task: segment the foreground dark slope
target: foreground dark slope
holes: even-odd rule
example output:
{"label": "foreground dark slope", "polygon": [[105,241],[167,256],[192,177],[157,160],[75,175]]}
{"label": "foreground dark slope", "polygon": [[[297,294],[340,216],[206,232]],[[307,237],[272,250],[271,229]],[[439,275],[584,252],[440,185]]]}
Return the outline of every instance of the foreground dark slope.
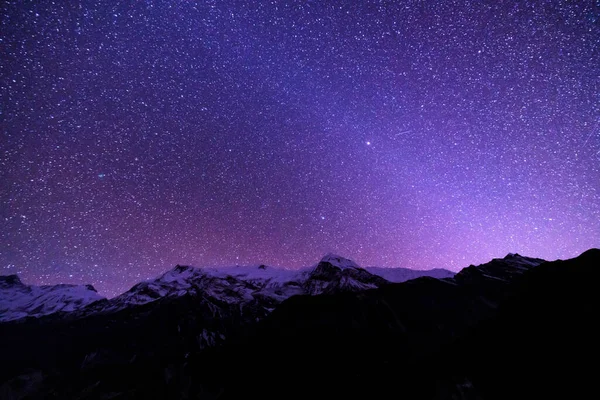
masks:
{"label": "foreground dark slope", "polygon": [[[258,324],[251,321],[259,311],[240,314],[231,309],[222,320],[202,306],[198,297],[190,296],[70,322],[48,318],[1,326],[4,376],[19,376],[0,386],[0,398],[17,398],[26,392],[31,399],[99,399],[196,398],[200,399],[275,398],[371,398],[476,399],[576,397],[595,388],[586,359],[596,348],[595,303],[600,250],[593,249],[572,260],[539,264],[543,261],[512,255],[479,266],[466,268],[452,279],[423,278],[364,291],[315,296],[295,296],[285,301]],[[203,329],[228,331],[224,346],[201,350],[195,343]]]}
{"label": "foreground dark slope", "polygon": [[[223,398],[254,396],[263,398],[300,397],[440,398],[486,399],[555,397],[560,394],[570,397],[596,388],[584,356],[596,348],[597,332],[595,325],[595,290],[600,262],[600,250],[591,250],[572,260],[548,263],[520,272],[498,260],[483,266],[466,269],[453,280],[438,280],[426,278],[361,293],[340,296],[296,297],[289,300],[268,317],[252,338],[200,362],[195,373],[208,383],[219,382],[224,389]],[[248,368],[234,367],[246,364]]]}
{"label": "foreground dark slope", "polygon": [[[0,366],[0,382],[9,382],[0,386],[0,399],[28,393],[35,398],[77,398],[80,392],[90,391],[91,398],[102,398],[106,393],[123,391],[127,392],[137,385],[143,385],[146,380],[154,381],[158,378],[163,382],[165,371],[169,366],[180,364],[188,354],[200,351],[207,342],[206,332],[219,332],[225,336],[254,322],[258,315],[265,315],[263,308],[250,303],[242,314],[238,305],[218,303],[196,295],[187,295],[175,298],[165,298],[155,302],[109,314],[92,315],[84,318],[74,318],[60,315],[0,325],[0,352],[2,359]],[[32,390],[26,386],[30,384],[40,388]]]}
{"label": "foreground dark slope", "polygon": [[543,264],[525,274],[516,282],[515,295],[506,302],[495,319],[484,325],[467,340],[463,340],[451,352],[443,355],[463,356],[461,366],[462,375],[471,381],[484,399],[530,398],[586,398],[597,391],[597,368],[593,367],[597,362],[600,334],[597,323],[598,309],[598,286],[600,275],[600,250],[592,249],[574,259]]}

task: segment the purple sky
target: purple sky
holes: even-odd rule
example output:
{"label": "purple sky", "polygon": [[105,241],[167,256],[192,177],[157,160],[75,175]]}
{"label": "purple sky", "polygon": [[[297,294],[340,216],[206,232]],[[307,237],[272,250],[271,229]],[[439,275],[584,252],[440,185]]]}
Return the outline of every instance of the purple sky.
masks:
{"label": "purple sky", "polygon": [[294,268],[314,264],[325,252],[336,252],[366,266],[458,269],[512,252],[549,259],[568,258],[600,243],[600,4],[596,1],[265,1],[96,1],[4,1],[0,6],[0,206],[0,274],[17,273],[28,283],[93,283],[102,294],[114,295],[179,263],[198,266],[263,263]]}

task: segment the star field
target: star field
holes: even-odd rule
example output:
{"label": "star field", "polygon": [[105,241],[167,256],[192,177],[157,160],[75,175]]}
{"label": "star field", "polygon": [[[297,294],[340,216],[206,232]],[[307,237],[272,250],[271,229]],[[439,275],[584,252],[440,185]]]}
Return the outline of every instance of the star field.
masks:
{"label": "star field", "polygon": [[17,273],[28,283],[92,283],[104,295],[112,296],[179,263],[200,266],[262,263],[295,268],[312,265],[326,252],[340,253],[364,266],[458,269],[512,252],[550,259],[567,258],[600,244],[600,4],[596,1],[269,1],[144,1],[7,1],[0,4],[0,140],[0,274]]}

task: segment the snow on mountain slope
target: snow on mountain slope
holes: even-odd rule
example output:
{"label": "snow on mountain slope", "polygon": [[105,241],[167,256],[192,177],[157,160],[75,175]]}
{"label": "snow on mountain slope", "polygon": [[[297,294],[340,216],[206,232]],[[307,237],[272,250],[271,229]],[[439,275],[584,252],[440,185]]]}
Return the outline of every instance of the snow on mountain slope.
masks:
{"label": "snow on mountain slope", "polygon": [[156,278],[138,283],[125,293],[108,300],[98,295],[92,287],[65,285],[35,287],[23,285],[16,276],[4,277],[0,284],[0,321],[19,319],[30,315],[39,316],[61,311],[78,311],[78,315],[115,312],[127,308],[150,303],[165,298],[174,298],[187,295],[198,296],[218,308],[220,304],[258,305],[267,310],[273,309],[277,304],[294,295],[309,295],[328,294],[347,291],[358,291],[376,288],[391,282],[401,282],[423,276],[441,278],[452,277],[452,273],[445,270],[417,271],[405,269],[371,268],[363,269],[353,261],[334,254],[327,254],[313,267],[297,270],[291,270],[271,267],[266,265],[198,268],[179,265]]}
{"label": "snow on mountain slope", "polygon": [[308,275],[303,284],[307,294],[313,295],[322,294],[327,294],[346,291],[357,291],[376,288],[389,283],[388,281],[381,277],[370,273],[351,260],[332,254],[327,254]]}
{"label": "snow on mountain slope", "polygon": [[[138,283],[128,291],[93,308],[90,312],[107,312],[116,311],[130,306],[146,304],[162,298],[177,297],[188,295],[202,296],[212,302],[220,302],[230,304],[242,304],[251,302],[257,299],[268,299],[279,302],[291,296],[302,292],[295,280],[302,275],[303,271],[295,271],[273,268],[262,265],[258,266],[244,266],[217,268],[199,268],[178,265],[155,279]],[[270,308],[271,302],[267,302]]]}
{"label": "snow on mountain slope", "polygon": [[288,270],[261,265],[257,266],[241,266],[217,268],[197,268],[186,266],[177,266],[155,279],[139,283],[121,295],[90,308],[89,312],[112,312],[131,306],[149,303],[162,298],[183,296],[187,294],[205,297],[212,302],[223,302],[229,304],[248,304],[255,301],[259,302],[269,309],[284,300],[295,295],[313,295],[343,291],[354,291],[375,288],[388,283],[385,279],[371,274],[352,261],[339,256],[328,254],[314,267],[298,270]]}
{"label": "snow on mountain slope", "polygon": [[150,303],[163,298],[172,298],[187,295],[200,296],[210,303],[215,304],[221,303],[246,305],[252,303],[260,304],[263,308],[270,310],[285,299],[295,295],[309,295],[328,294],[346,291],[358,291],[376,288],[391,282],[399,282],[425,275],[438,277],[447,277],[453,274],[445,270],[425,271],[406,271],[401,279],[397,273],[389,280],[360,267],[353,261],[334,254],[327,254],[313,267],[297,270],[291,270],[271,267],[265,265],[197,268],[179,265],[154,279],[138,283],[128,291],[112,299],[98,303],[87,309],[85,313],[114,312],[132,306]]}
{"label": "snow on mountain slope", "polygon": [[29,316],[38,317],[58,312],[71,312],[84,308],[90,304],[103,299],[91,285],[69,285],[65,284],[41,286],[24,285],[16,275],[0,276],[0,322],[15,320]]}
{"label": "snow on mountain slope", "polygon": [[297,279],[307,269],[299,270],[290,270],[262,265],[258,266],[241,266],[218,268],[205,268],[203,269],[212,275],[222,277],[231,276],[246,280],[267,280],[274,283],[277,282],[281,283]]}
{"label": "snow on mountain slope", "polygon": [[425,276],[440,279],[453,277],[455,273],[451,271],[444,269],[418,270],[414,270],[406,268],[393,268],[371,267],[365,267],[366,270],[371,273],[382,277],[390,282],[399,283]]}
{"label": "snow on mountain slope", "polygon": [[327,253],[321,260],[319,264],[323,263],[327,263],[342,270],[347,269],[359,269],[360,267],[353,261],[337,255],[331,253]]}

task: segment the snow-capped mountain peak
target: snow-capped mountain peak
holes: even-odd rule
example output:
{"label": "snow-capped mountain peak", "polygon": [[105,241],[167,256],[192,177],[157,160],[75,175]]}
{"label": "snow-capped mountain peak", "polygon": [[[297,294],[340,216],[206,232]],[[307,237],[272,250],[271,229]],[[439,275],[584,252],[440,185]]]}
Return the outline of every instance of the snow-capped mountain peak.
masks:
{"label": "snow-capped mountain peak", "polygon": [[184,285],[187,285],[188,281],[194,277],[200,275],[203,273],[202,269],[197,268],[189,266],[178,265],[162,275],[156,280],[165,283],[172,283]]}
{"label": "snow-capped mountain peak", "polygon": [[318,264],[309,274],[307,279],[303,284],[308,294],[314,295],[324,293],[332,293],[344,291],[353,291],[371,289],[390,283],[386,279],[372,274],[360,267],[354,261],[332,254],[326,254]]}
{"label": "snow-capped mountain peak", "polygon": [[319,263],[319,265],[323,263],[327,263],[333,266],[342,269],[352,268],[355,269],[361,268],[355,262],[349,259],[336,255],[337,254],[328,253],[323,257]]}
{"label": "snow-capped mountain peak", "polygon": [[92,285],[71,285],[67,284],[36,286],[23,284],[17,275],[0,276],[0,322],[15,320],[29,316],[38,317],[58,312],[69,312],[82,309],[90,304],[103,299],[96,291]]}
{"label": "snow-capped mountain peak", "polygon": [[178,297],[189,295],[198,297],[218,308],[223,304],[246,306],[250,304],[259,304],[270,310],[277,304],[294,295],[315,295],[323,293],[333,293],[339,291],[352,291],[375,288],[387,283],[385,279],[371,274],[352,261],[336,255],[327,254],[314,268],[293,270],[271,267],[264,265],[194,268],[196,267],[178,265],[156,278],[139,283],[121,295],[90,308],[88,312],[114,312],[132,306],[150,303],[161,299]]}
{"label": "snow-capped mountain peak", "polygon": [[[60,287],[71,296],[82,297],[87,300],[54,299],[48,303],[50,309],[37,314],[36,309],[23,308],[24,300],[14,301],[15,293],[20,293],[19,298],[23,299],[24,293],[28,296],[39,296],[27,293],[35,289],[21,283],[17,275],[0,277],[0,322],[7,319],[3,318],[9,307],[18,307],[20,313],[9,319],[16,319],[31,315],[43,315],[58,311],[78,310],[78,316],[102,313],[112,313],[124,309],[164,300],[168,301],[184,296],[190,296],[205,304],[211,304],[212,311],[231,306],[256,307],[269,311],[281,302],[292,296],[299,295],[314,295],[373,289],[397,280],[362,268],[354,261],[329,252],[313,267],[296,270],[285,269],[263,265],[197,268],[192,266],[178,265],[155,278],[140,282],[124,293],[110,300],[96,301],[103,299],[91,285],[72,288],[68,285],[61,285],[54,287],[55,291]],[[69,293],[76,290],[83,293]]]}

